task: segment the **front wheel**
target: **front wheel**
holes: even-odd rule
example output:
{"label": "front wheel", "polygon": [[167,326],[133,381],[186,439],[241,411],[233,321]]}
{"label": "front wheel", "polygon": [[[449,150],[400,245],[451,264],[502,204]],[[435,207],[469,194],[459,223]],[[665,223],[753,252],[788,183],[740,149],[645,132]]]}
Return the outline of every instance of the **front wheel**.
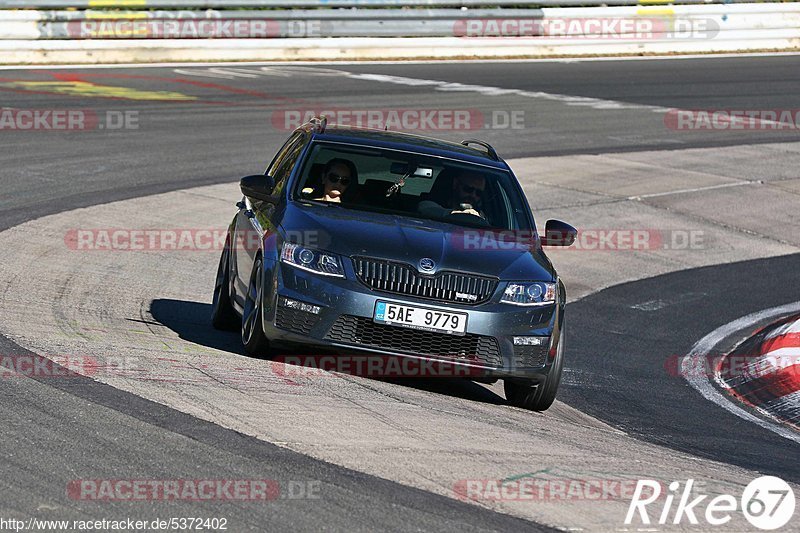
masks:
{"label": "front wheel", "polygon": [[550,372],[546,378],[537,384],[517,382],[504,380],[504,389],[507,401],[514,406],[536,411],[546,411],[555,400],[563,371],[564,331],[562,326],[555,358]]}
{"label": "front wheel", "polygon": [[258,356],[266,354],[269,347],[269,342],[264,333],[262,325],[263,295],[264,276],[263,271],[263,261],[259,256],[255,262],[252,271],[243,309],[241,327],[241,334],[245,352],[249,355]]}

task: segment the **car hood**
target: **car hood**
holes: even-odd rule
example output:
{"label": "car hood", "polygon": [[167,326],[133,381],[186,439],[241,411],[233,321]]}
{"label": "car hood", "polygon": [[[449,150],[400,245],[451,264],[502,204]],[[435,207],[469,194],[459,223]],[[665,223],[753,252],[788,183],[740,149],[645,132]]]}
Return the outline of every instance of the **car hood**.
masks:
{"label": "car hood", "polygon": [[416,267],[422,258],[430,258],[436,263],[435,271],[454,270],[498,277],[502,280],[552,281],[556,272],[538,244],[529,247],[513,246],[488,237],[485,230],[468,228],[431,220],[424,220],[396,215],[346,209],[336,206],[288,203],[281,224],[285,239],[349,257],[358,256],[380,258],[412,264]]}

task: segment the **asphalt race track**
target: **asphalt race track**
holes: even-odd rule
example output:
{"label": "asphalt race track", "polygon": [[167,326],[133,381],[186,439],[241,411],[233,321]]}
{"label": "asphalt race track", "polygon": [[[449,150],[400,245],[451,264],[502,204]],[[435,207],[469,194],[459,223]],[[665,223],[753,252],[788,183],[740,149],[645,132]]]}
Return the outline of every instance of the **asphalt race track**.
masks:
{"label": "asphalt race track", "polygon": [[[564,393],[563,400],[638,437],[699,456],[733,464],[796,481],[800,478],[797,462],[797,443],[773,434],[767,435],[758,427],[728,413],[720,413],[718,406],[710,402],[690,403],[685,402],[687,383],[678,376],[664,378],[670,359],[680,354],[687,354],[695,342],[710,330],[755,311],[800,300],[800,288],[797,283],[798,256],[782,257],[687,270],[613,287],[592,295],[572,305],[570,317],[583,327],[571,337],[573,368],[582,373],[584,379],[603,385],[591,388],[569,387]],[[636,303],[659,300],[665,293],[673,296],[675,304],[645,311],[635,308]],[[731,299],[731,289],[747,278],[747,289]],[[608,323],[618,325],[611,334]],[[771,287],[782,287],[778,295]]]}
{"label": "asphalt race track", "polygon": [[[704,398],[673,368],[703,336],[741,317],[800,300],[800,136],[797,128],[683,131],[669,128],[670,109],[795,110],[800,84],[800,55],[759,57],[584,61],[368,64],[180,66],[0,70],[0,108],[80,111],[102,124],[66,132],[3,128],[0,156],[0,356],[44,355],[56,361],[86,353],[109,364],[120,357],[134,362],[138,375],[99,371],[87,377],[0,378],[0,485],[4,492],[0,517],[60,519],[226,517],[231,530],[552,530],[614,531],[634,527],[623,523],[628,501],[486,499],[466,502],[453,489],[465,481],[543,477],[548,480],[625,479],[700,480],[712,494],[739,494],[751,479],[768,473],[800,486],[800,434],[772,420],[757,425]],[[467,131],[438,130],[425,133],[454,140],[476,136],[492,143],[520,177],[541,228],[547,218],[561,218],[583,229],[646,230],[661,240],[645,250],[557,250],[550,254],[568,289],[566,374],[557,404],[543,415],[505,406],[501,384],[402,382],[298,374],[286,380],[271,362],[244,357],[235,334],[216,333],[207,322],[217,252],[80,252],[66,245],[65,234],[74,228],[224,228],[233,213],[239,177],[261,171],[290,131],[288,117],[292,112],[328,110],[468,110],[476,120]],[[78,479],[269,479],[284,489],[275,501],[102,501],[73,498],[66,488]],[[726,337],[716,349],[732,348],[762,323]],[[747,532],[753,527],[738,516],[726,528]]]}

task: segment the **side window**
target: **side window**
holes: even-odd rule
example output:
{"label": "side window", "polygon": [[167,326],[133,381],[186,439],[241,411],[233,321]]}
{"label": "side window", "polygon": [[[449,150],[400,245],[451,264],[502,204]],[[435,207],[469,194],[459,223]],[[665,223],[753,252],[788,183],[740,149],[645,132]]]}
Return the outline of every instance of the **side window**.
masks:
{"label": "side window", "polygon": [[499,205],[502,206],[497,212],[503,216],[494,218],[496,219],[500,218],[504,219],[502,227],[515,230],[520,229],[517,225],[517,217],[512,216],[513,209],[509,198],[504,188],[498,184],[497,188],[500,194],[497,202],[493,202],[496,206],[499,202]]}
{"label": "side window", "polygon": [[274,178],[275,184],[274,194],[279,194],[283,189],[289,176],[297,161],[299,156],[305,145],[306,135],[302,132],[298,132],[293,135],[275,158],[268,169],[266,173]]}

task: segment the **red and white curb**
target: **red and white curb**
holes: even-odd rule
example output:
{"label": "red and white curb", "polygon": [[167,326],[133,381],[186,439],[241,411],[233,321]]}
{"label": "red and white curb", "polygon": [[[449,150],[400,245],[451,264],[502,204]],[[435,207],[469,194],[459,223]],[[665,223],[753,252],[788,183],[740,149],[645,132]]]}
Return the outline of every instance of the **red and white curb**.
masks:
{"label": "red and white curb", "polygon": [[[693,388],[707,400],[734,415],[746,421],[759,426],[789,440],[800,443],[800,432],[769,411],[760,403],[754,408],[764,416],[759,416],[730,394],[725,394],[733,388],[725,384],[720,373],[702,372],[688,372],[682,375],[689,384]],[[714,349],[732,335],[738,335],[744,331],[752,330],[759,324],[778,321],[787,316],[800,316],[800,302],[795,302],[755,312],[723,325],[706,335],[694,344],[689,353],[680,360],[680,368],[695,368],[698,361],[707,361],[712,353],[720,353]],[[752,334],[749,340],[753,341],[758,334],[767,331],[763,329]],[[747,401],[750,405],[755,406],[753,402]]]}
{"label": "red and white curb", "polygon": [[738,357],[747,363],[738,365],[726,364],[721,366],[715,378],[719,385],[740,401],[777,420],[800,430],[800,317],[793,316],[759,331],[730,354],[729,359]]}

